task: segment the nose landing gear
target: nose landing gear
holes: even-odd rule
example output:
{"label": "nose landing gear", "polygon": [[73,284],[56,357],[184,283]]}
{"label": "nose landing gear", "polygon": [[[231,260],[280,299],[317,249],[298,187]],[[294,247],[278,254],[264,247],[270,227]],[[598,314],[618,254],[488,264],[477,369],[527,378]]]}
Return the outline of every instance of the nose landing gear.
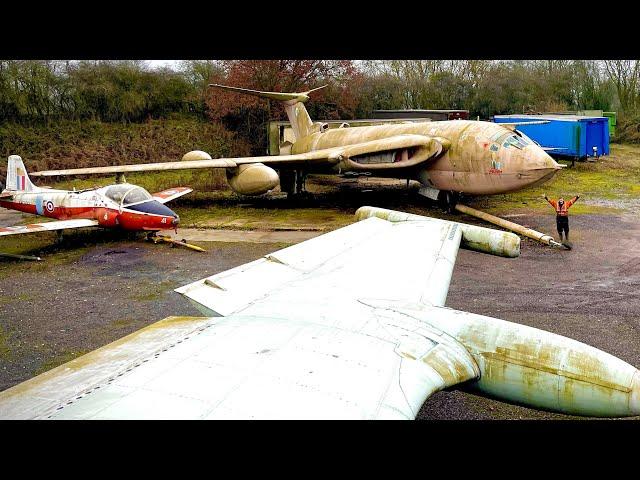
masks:
{"label": "nose landing gear", "polygon": [[460,195],[458,192],[446,191],[441,190],[425,185],[419,189],[419,194],[437,202],[450,214],[454,212],[456,206],[460,199]]}

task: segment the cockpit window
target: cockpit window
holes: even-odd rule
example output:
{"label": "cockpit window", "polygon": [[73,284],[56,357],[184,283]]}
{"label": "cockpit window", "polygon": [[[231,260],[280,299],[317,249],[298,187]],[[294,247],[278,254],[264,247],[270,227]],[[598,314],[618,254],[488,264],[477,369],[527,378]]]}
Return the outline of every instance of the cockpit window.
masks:
{"label": "cockpit window", "polygon": [[140,187],[127,184],[122,184],[118,185],[115,185],[107,189],[105,193],[106,197],[119,204],[123,203],[123,206],[130,205],[136,203],[138,203],[152,199],[151,194],[144,189]]}
{"label": "cockpit window", "polygon": [[508,147],[513,146],[517,148],[522,149],[527,146],[532,144],[530,140],[526,137],[525,137],[511,133],[512,134],[507,134],[506,138],[502,139],[501,138],[501,142],[504,147]]}
{"label": "cockpit window", "polygon": [[123,205],[125,206],[150,200],[152,199],[152,195],[144,189],[140,187],[135,187],[135,188],[126,193],[124,199]]}

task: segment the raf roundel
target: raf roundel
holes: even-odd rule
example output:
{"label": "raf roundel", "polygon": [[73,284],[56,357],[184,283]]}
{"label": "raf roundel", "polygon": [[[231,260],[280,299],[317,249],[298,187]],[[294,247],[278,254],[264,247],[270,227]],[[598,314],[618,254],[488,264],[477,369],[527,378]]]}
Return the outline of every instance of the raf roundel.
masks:
{"label": "raf roundel", "polygon": [[48,212],[53,212],[54,210],[54,206],[53,202],[49,200],[45,203],[45,207]]}

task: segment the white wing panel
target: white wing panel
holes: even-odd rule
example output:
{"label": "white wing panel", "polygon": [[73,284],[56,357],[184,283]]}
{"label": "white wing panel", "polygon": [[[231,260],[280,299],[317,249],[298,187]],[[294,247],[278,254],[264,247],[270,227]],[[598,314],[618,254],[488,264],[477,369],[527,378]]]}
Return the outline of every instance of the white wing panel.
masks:
{"label": "white wing panel", "polygon": [[175,291],[189,297],[204,313],[226,316],[245,308],[280,287],[327,262],[336,256],[355,249],[380,233],[393,227],[392,223],[376,218],[372,218],[325,234],[268,255],[263,258],[179,288]]}
{"label": "white wing panel", "polygon": [[0,227],[0,236],[14,235],[19,234],[33,233],[45,231],[54,231],[58,230],[79,228],[86,227],[93,227],[98,226],[98,221],[89,219],[74,219],[70,220],[65,220],[46,222],[42,223],[21,225],[8,227]]}
{"label": "white wing panel", "polygon": [[[474,361],[451,340],[433,331],[424,330],[415,338],[420,338],[422,357],[412,358],[388,335],[377,336],[282,318],[231,316],[210,325],[187,340],[150,357],[138,367],[92,387],[92,393],[63,401],[48,417],[55,419],[180,419],[185,418],[220,419],[373,418],[414,418],[425,399],[434,392],[452,384],[478,377]],[[421,322],[405,318],[400,321],[419,330]]]}
{"label": "white wing panel", "polygon": [[[75,367],[53,371],[48,378],[32,380],[30,388],[14,390],[11,401],[22,401],[28,416],[60,418],[414,418],[425,399],[435,391],[478,376],[478,367],[464,348],[442,331],[429,327],[426,322],[404,313],[396,306],[437,304],[444,301],[460,239],[460,227],[448,222],[391,222],[372,218],[271,254],[258,260],[177,290],[208,308],[229,317],[199,321],[180,338],[159,335],[165,327],[158,326],[155,342],[149,334],[125,339],[113,347],[118,354],[110,357],[111,346],[104,347],[97,360],[78,358],[81,374],[74,373]],[[11,418],[4,406],[7,392],[0,394],[0,416]],[[31,401],[46,392],[49,400],[34,405]]]}

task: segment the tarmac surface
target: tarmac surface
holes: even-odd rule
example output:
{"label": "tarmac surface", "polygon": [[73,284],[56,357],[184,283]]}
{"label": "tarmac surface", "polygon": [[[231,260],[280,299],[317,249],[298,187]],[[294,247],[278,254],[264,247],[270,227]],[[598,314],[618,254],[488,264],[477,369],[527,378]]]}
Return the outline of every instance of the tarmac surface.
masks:
{"label": "tarmac surface", "polygon": [[[43,254],[44,262],[23,262],[0,258],[0,391],[77,356],[106,344],[169,315],[199,315],[198,311],[172,289],[182,285],[253,260],[289,244],[301,241],[321,232],[257,232],[183,229],[177,236],[206,247],[206,254],[161,244],[155,245],[128,236],[94,231],[69,234],[62,245],[53,246]],[[636,366],[640,366],[640,226],[636,216],[580,215],[570,217],[573,251],[561,251],[524,239],[520,258],[507,259],[461,250],[458,256],[448,296],[447,306],[532,326],[570,337],[609,352]],[[573,419],[577,418],[516,406],[457,390],[436,393],[426,402],[418,415],[419,419]],[[555,233],[553,214],[519,216],[511,220],[548,233]],[[21,219],[22,215],[0,209],[0,225],[10,225]]]}

